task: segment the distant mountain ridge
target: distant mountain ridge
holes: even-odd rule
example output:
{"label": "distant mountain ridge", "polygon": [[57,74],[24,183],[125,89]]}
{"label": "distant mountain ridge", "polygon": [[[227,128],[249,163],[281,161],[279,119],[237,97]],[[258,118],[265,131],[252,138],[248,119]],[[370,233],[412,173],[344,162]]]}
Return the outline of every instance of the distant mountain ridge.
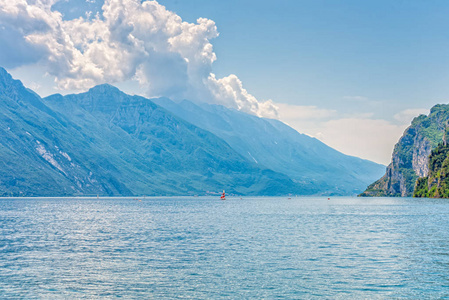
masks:
{"label": "distant mountain ridge", "polygon": [[0,69],[0,151],[2,168],[0,168],[0,195],[12,196],[120,195],[201,195],[220,192],[224,189],[233,194],[250,195],[308,194],[307,190],[292,181],[285,175],[261,168],[243,158],[224,142],[212,134],[182,120],[145,98],[127,95],[108,85],[97,86],[86,93],[66,96],[54,95],[44,100],[23,86],[21,82],[13,79],[4,69]]}
{"label": "distant mountain ridge", "polygon": [[[311,138],[300,134],[279,121],[262,119],[218,106],[200,106],[187,102],[197,112],[191,112],[190,118],[210,120],[209,126],[191,120],[140,96],[130,96],[107,84],[96,86],[85,93],[62,96],[58,94],[42,99],[0,67],[0,196],[12,196],[129,195],[201,195],[218,193],[225,189],[229,193],[237,195],[269,195],[352,194],[360,189],[361,181],[356,178],[371,177],[383,166],[351,157],[347,165],[335,159],[346,156],[317,141],[308,148],[297,141]],[[327,161],[311,162],[323,149],[331,149],[323,155],[333,153]],[[287,160],[302,152],[311,160],[303,160],[301,164]],[[349,167],[354,163],[359,164],[359,173],[338,172]],[[291,138],[298,140],[292,144],[287,141]],[[341,178],[334,180],[328,174]],[[272,135],[278,135],[274,141]],[[308,176],[314,173],[318,176]]]}
{"label": "distant mountain ridge", "polygon": [[178,103],[166,98],[151,99],[156,103],[196,126],[209,131],[226,141],[230,146],[247,159],[267,168],[287,175],[295,181],[312,187],[315,194],[332,195],[346,195],[357,194],[364,190],[371,182],[382,175],[385,171],[385,166],[358,158],[345,155],[333,149],[316,139],[300,133],[278,120],[261,118],[243,113],[239,111],[226,108],[222,106],[203,103],[198,104],[185,100]]}
{"label": "distant mountain ridge", "polygon": [[440,104],[434,106],[431,110],[428,116],[422,115],[416,117],[405,131],[403,135],[395,146],[392,155],[392,161],[388,166],[385,175],[370,185],[360,196],[368,196],[383,197],[387,196],[398,197],[409,197],[413,196],[418,177],[427,177],[429,174],[429,157],[431,153],[438,145],[442,143],[448,125],[449,117],[449,105],[444,105]]}

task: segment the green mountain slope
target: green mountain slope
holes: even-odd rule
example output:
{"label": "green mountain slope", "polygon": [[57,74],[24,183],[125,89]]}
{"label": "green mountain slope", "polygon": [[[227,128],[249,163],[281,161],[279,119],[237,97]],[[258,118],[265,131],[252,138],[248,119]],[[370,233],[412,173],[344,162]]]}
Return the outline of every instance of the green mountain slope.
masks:
{"label": "green mountain slope", "polygon": [[13,80],[7,72],[0,68],[0,152],[1,156],[0,181],[0,195],[25,195],[29,196],[50,195],[92,194],[97,193],[105,194],[116,193],[125,194],[130,192],[124,186],[120,184],[112,174],[101,174],[106,176],[99,177],[92,173],[85,163],[68,154],[72,152],[73,145],[63,141],[71,141],[77,138],[81,139],[82,135],[76,130],[76,126],[57,114],[44,104],[37,95],[24,87],[20,81]]}
{"label": "green mountain slope", "polygon": [[447,129],[446,131],[446,138],[439,146],[432,151],[429,157],[429,171],[427,176],[418,178],[414,191],[413,197],[443,198],[449,198],[449,147],[446,142],[447,138]]}
{"label": "green mountain slope", "polygon": [[392,156],[392,161],[388,167],[385,175],[381,178],[369,186],[360,196],[403,196],[401,197],[413,196],[416,182],[419,177],[426,177],[429,173],[429,156],[432,150],[436,148],[443,140],[443,138],[449,118],[449,105],[437,105],[432,108],[429,116],[421,115],[413,120],[411,125],[406,129],[403,135],[395,146]]}
{"label": "green mountain slope", "polygon": [[146,99],[127,95],[108,85],[99,86],[84,94],[64,96],[54,95],[43,100],[37,95],[12,78],[5,70],[0,68],[0,177],[0,195],[54,196],[67,195],[134,195],[138,194],[155,195],[185,195],[213,193],[225,189],[230,193],[245,195],[276,195],[292,193],[303,194],[308,192],[285,175],[258,167],[234,151],[227,143],[210,133],[186,122]]}
{"label": "green mountain slope", "polygon": [[[177,117],[145,98],[136,96],[130,96],[109,85],[103,85],[92,88],[88,93],[64,96],[56,95],[45,98],[45,102],[53,109],[64,115],[73,122],[83,126],[83,131],[90,135],[101,134],[101,139],[113,142],[113,149],[121,149],[120,156],[128,164],[118,164],[119,167],[127,165],[136,172],[144,172],[129,184],[132,190],[137,190],[150,183],[158,187],[169,187],[162,194],[184,194],[199,193],[203,194],[207,191],[215,191],[225,188],[231,193],[244,194],[266,194],[307,193],[306,189],[301,188],[284,175],[260,168],[244,159],[223,141],[212,134],[188,123]],[[67,114],[68,111],[77,111],[73,114]],[[144,174],[151,174],[150,179]],[[121,136],[117,140],[114,136]],[[265,187],[269,184],[270,188]]]}
{"label": "green mountain slope", "polygon": [[357,194],[363,191],[366,186],[381,176],[385,171],[385,166],[358,158],[345,155],[333,149],[316,139],[300,133],[278,120],[260,118],[217,105],[203,104],[195,104],[189,101],[184,101],[177,103],[165,98],[152,99],[152,100],[180,117],[197,126],[213,133],[224,140],[241,155],[261,166],[286,174],[295,181],[310,186],[316,194],[335,195],[346,195]]}

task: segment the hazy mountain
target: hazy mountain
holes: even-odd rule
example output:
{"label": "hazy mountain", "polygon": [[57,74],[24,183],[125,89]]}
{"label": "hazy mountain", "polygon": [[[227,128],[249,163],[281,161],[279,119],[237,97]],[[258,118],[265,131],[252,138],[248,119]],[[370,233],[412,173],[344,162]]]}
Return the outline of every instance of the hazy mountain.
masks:
{"label": "hazy mountain", "polygon": [[72,142],[83,139],[83,135],[76,129],[76,125],[69,122],[63,117],[58,115],[43,103],[39,96],[24,87],[20,81],[14,80],[5,70],[0,68],[0,152],[1,156],[0,181],[0,195],[64,195],[82,193],[105,193],[105,191],[126,193],[130,192],[111,175],[106,178],[98,176],[98,172],[93,173],[75,154],[80,147]]}
{"label": "hazy mountain", "polygon": [[1,160],[0,177],[0,195],[75,195],[96,194],[119,195],[145,194],[152,195],[177,195],[204,194],[208,192],[218,192],[224,189],[231,193],[246,195],[273,195],[293,193],[297,194],[310,193],[308,189],[294,182],[286,175],[262,168],[244,158],[218,137],[179,118],[145,98],[127,95],[109,85],[98,86],[83,94],[63,96],[53,95],[43,100],[36,94],[23,86],[21,82],[14,80],[4,69],[0,69],[0,150]]}
{"label": "hazy mountain", "polygon": [[218,105],[202,104],[195,104],[186,100],[179,103],[174,102],[166,98],[160,98],[151,100],[187,121],[197,126],[213,133],[224,140],[241,155],[262,167],[286,174],[296,181],[312,187],[315,193],[345,195],[359,193],[385,172],[385,166],[355,157],[345,155],[333,149],[316,139],[300,133],[278,120],[260,118]]}
{"label": "hazy mountain", "polygon": [[131,195],[136,194],[159,195],[185,195],[215,193],[225,189],[230,193],[245,195],[320,194],[352,194],[361,190],[382,171],[383,166],[367,161],[344,155],[313,138],[301,134],[279,121],[260,118],[216,105],[197,105],[187,101],[177,104],[167,99],[154,99],[159,105],[146,98],[128,95],[109,85],[99,85],[85,93],[63,96],[57,94],[43,99],[10,76],[5,70],[0,68],[0,151],[2,168],[0,168],[0,195]]}
{"label": "hazy mountain", "polygon": [[[415,118],[406,130],[394,148],[392,156],[392,162],[388,165],[387,170],[384,176],[370,185],[360,196],[396,196],[401,197],[412,196],[415,188],[416,182],[419,177],[427,177],[429,174],[429,155],[443,140],[444,135],[447,129],[449,118],[449,105],[436,105],[431,110],[429,116],[421,115]],[[432,164],[432,171],[437,170],[440,166]]]}

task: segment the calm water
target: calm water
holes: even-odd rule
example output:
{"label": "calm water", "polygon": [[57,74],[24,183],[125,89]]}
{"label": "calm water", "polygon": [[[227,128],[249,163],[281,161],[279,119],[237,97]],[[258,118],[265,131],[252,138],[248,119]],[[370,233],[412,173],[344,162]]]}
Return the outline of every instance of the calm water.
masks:
{"label": "calm water", "polygon": [[379,198],[369,199],[347,198],[266,198],[231,198],[225,202],[214,198],[149,198],[138,201],[131,198],[87,199],[74,198],[54,199],[0,199],[0,298],[57,298],[150,298],[155,299],[174,298],[215,299],[270,298],[442,298],[449,297],[449,200]]}

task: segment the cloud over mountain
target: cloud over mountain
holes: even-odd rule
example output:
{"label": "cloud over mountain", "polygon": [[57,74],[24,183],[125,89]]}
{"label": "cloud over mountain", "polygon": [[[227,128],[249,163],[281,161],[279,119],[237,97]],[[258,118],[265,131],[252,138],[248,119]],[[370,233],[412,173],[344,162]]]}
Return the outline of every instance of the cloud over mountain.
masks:
{"label": "cloud over mountain", "polygon": [[[156,1],[122,0],[106,0],[102,8],[102,12],[94,16],[89,15],[66,21],[60,12],[51,8],[58,0],[0,0],[0,29],[14,28],[22,40],[21,49],[23,56],[29,55],[45,67],[48,73],[56,77],[57,86],[61,89],[84,90],[102,82],[115,83],[130,80],[136,80],[147,88],[147,96],[165,96],[177,99],[187,98],[222,104],[261,116],[277,117],[277,108],[269,101],[262,103],[244,89],[241,81],[234,74],[218,80],[212,70],[212,64],[217,58],[210,41],[219,35],[215,22],[205,18],[199,18],[195,24],[182,21],[181,17],[165,8]],[[16,64],[25,64],[31,61],[17,59]]]}

